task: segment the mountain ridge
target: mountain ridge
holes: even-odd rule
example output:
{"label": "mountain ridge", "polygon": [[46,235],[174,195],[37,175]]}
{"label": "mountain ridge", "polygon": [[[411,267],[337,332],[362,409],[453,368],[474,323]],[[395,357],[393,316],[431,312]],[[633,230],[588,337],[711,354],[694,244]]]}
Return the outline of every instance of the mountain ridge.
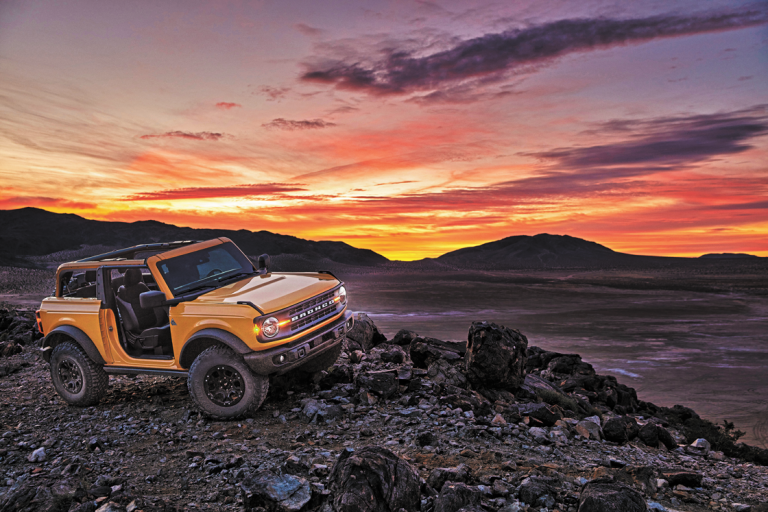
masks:
{"label": "mountain ridge", "polygon": [[341,241],[313,241],[263,230],[257,231],[182,227],[153,220],[128,222],[92,220],[70,213],[60,214],[37,208],[28,207],[12,210],[0,210],[0,266],[30,266],[29,257],[42,256],[92,245],[120,248],[146,243],[209,239],[223,236],[231,239],[250,256],[267,253],[276,258],[276,270],[304,270],[309,266],[344,265],[375,268],[385,266],[406,270],[420,268],[435,270],[457,268],[484,270],[628,267],[637,265],[655,267],[698,260],[753,259],[760,257],[737,253],[707,254],[694,258],[637,255],[618,252],[598,243],[567,235],[540,234],[534,235],[514,235],[497,240],[448,252],[438,257],[412,261],[391,260],[369,249],[357,248]]}

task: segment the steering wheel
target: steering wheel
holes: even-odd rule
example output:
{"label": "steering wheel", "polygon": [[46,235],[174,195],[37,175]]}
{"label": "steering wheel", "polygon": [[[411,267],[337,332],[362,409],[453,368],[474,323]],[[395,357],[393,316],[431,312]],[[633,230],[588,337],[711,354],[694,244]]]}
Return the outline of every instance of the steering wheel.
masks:
{"label": "steering wheel", "polygon": [[211,270],[206,276],[206,277],[210,277],[216,274],[217,273],[219,273],[223,272],[219,269],[218,268]]}

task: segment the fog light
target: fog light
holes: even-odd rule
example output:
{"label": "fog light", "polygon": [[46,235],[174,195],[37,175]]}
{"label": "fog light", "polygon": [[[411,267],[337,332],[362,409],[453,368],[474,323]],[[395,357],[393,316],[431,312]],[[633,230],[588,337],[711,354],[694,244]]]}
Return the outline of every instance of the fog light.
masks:
{"label": "fog light", "polygon": [[280,355],[278,359],[278,362],[281,363],[285,362],[286,357],[284,356],[286,355]]}

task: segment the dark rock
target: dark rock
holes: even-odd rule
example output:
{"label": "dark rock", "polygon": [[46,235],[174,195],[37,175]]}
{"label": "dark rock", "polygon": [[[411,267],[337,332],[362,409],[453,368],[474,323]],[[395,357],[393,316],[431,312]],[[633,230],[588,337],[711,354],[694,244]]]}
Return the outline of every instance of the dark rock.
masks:
{"label": "dark rock", "polygon": [[527,338],[518,331],[499,326],[493,323],[483,322],[473,322],[469,330],[468,337],[467,351],[465,361],[468,380],[476,387],[499,388],[508,390],[513,392],[521,386],[524,380],[524,373],[526,358]]}
{"label": "dark rock", "polygon": [[620,482],[634,487],[646,496],[653,496],[657,493],[656,476],[656,470],[650,466],[627,466],[615,474],[616,480]]}
{"label": "dark rock", "polygon": [[378,329],[366,313],[358,313],[354,326],[347,334],[348,348],[352,350],[358,348],[367,353],[374,347],[382,343],[386,342],[386,337],[380,333]]}
{"label": "dark rock", "polygon": [[551,406],[541,403],[537,403],[533,404],[518,404],[516,407],[517,411],[520,416],[528,416],[540,422],[545,426],[550,427],[563,417],[559,409],[555,406]]}
{"label": "dark rock", "polygon": [[342,452],[334,466],[329,477],[329,487],[334,497],[333,506],[337,512],[396,512],[402,509],[413,511],[420,509],[420,482],[418,474],[407,462],[388,450],[375,446],[369,446],[356,451],[347,449]]}
{"label": "dark rock", "polygon": [[681,470],[677,471],[673,470],[665,470],[661,472],[664,479],[668,481],[670,486],[673,487],[677,485],[681,485],[692,488],[702,487],[703,475],[695,472]]}
{"label": "dark rock", "polygon": [[639,428],[634,418],[624,416],[622,417],[612,418],[606,421],[602,427],[604,438],[609,441],[619,443],[623,443],[634,439],[639,434]]}
{"label": "dark rock", "polygon": [[446,482],[456,482],[467,483],[471,477],[471,468],[462,463],[459,466],[451,468],[436,468],[431,471],[426,483],[434,489],[441,489]]}
{"label": "dark rock", "polygon": [[379,395],[385,399],[391,397],[399,391],[399,382],[397,378],[397,371],[386,370],[384,371],[373,371],[360,373],[357,378],[357,385]]}
{"label": "dark rock", "polygon": [[677,449],[678,444],[674,438],[669,431],[660,425],[657,425],[657,433],[659,441],[669,450]]}
{"label": "dark rock", "polygon": [[440,359],[444,359],[448,361],[458,361],[466,351],[466,345],[462,342],[444,341],[433,338],[425,337],[417,337],[412,340],[410,345],[409,352],[412,361],[416,368],[428,368],[430,364]]}
{"label": "dark rock", "polygon": [[261,471],[254,474],[249,474],[238,485],[240,486],[244,509],[248,512],[255,511],[261,506],[269,512],[285,512],[301,510],[311,499],[311,491],[309,483],[306,479],[288,474],[277,475],[267,471]]}
{"label": "dark rock", "polygon": [[353,383],[353,368],[348,364],[338,363],[323,372],[318,372],[312,377],[322,390],[330,389],[339,384]]}
{"label": "dark rock", "polygon": [[431,381],[436,384],[447,385],[463,388],[467,387],[467,379],[463,372],[444,359],[440,359],[430,363],[427,374]]}
{"label": "dark rock", "polygon": [[401,329],[394,337],[391,343],[402,346],[409,346],[413,339],[419,336],[417,333],[405,329]]}
{"label": "dark rock", "polygon": [[430,432],[425,432],[418,435],[415,440],[417,445],[421,447],[428,446],[438,446],[439,439],[434,433]]}
{"label": "dark rock", "polygon": [[18,345],[11,341],[6,343],[0,343],[0,357],[9,357],[22,352],[22,346]]}
{"label": "dark rock", "polygon": [[638,437],[642,442],[648,446],[653,447],[658,447],[659,443],[659,439],[658,430],[656,425],[652,423],[648,423],[639,430]]}
{"label": "dark rock", "polygon": [[621,484],[600,479],[588,483],[582,491],[579,503],[578,512],[643,512],[647,511],[647,506],[643,497],[639,492],[632,488]]}
{"label": "dark rock", "polygon": [[480,505],[482,494],[477,488],[468,486],[464,483],[452,482],[447,482],[443,485],[434,505],[434,512],[457,512],[467,506]]}
{"label": "dark rock", "polygon": [[526,375],[522,384],[519,389],[514,393],[516,397],[532,400],[537,400],[538,398],[547,394],[555,394],[565,396],[567,395],[558,387],[537,375],[530,374]]}
{"label": "dark rock", "polygon": [[405,362],[406,358],[406,354],[404,349],[398,345],[392,345],[391,347],[381,352],[380,358],[384,362],[388,362],[396,364],[401,364]]}
{"label": "dark rock", "polygon": [[529,505],[535,505],[542,498],[556,494],[555,482],[554,479],[537,477],[527,477],[521,482],[519,490],[519,496],[521,501]]}
{"label": "dark rock", "polygon": [[352,364],[359,364],[362,360],[364,356],[364,352],[361,349],[351,350],[349,357]]}

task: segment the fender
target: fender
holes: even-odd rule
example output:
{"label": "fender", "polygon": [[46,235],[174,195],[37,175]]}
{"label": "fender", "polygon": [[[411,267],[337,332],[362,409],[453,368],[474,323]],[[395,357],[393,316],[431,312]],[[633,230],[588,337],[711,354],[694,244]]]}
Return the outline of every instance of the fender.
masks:
{"label": "fender", "polygon": [[64,325],[55,328],[49,333],[45,337],[42,344],[42,356],[45,361],[49,363],[52,350],[57,345],[66,339],[70,339],[77,343],[86,353],[90,359],[99,364],[104,365],[106,363],[96,346],[88,336],[83,331],[76,327],[68,325]]}
{"label": "fender", "polygon": [[183,368],[189,368],[197,356],[206,349],[214,345],[223,344],[227,346],[237,353],[242,355],[253,352],[241,339],[227,331],[215,328],[207,328],[199,331],[193,335],[187,340],[182,349],[179,358],[179,365]]}

